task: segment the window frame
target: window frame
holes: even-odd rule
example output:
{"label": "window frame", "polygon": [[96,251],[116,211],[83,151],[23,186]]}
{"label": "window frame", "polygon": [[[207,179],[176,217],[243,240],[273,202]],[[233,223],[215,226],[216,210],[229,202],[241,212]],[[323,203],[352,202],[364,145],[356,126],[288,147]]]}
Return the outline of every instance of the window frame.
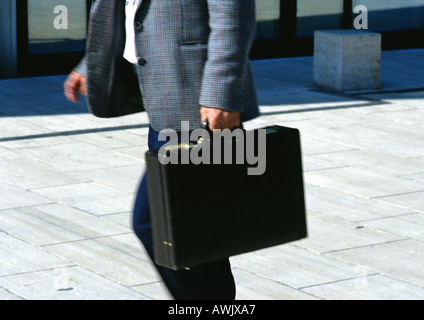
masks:
{"label": "window frame", "polygon": [[[297,35],[297,6],[298,0],[280,0],[280,23],[279,38],[267,40],[258,39],[254,42],[251,54],[251,59],[262,59],[286,57],[301,56],[309,56],[313,55],[314,40],[313,36],[307,36],[301,37]],[[408,49],[411,48],[424,48],[424,28],[405,29],[381,32],[382,36],[382,50]],[[341,21],[340,29],[352,29],[354,17],[353,10],[353,0],[343,0],[343,11]]]}
{"label": "window frame", "polygon": [[[17,24],[17,71],[18,77],[24,77],[44,75],[64,74],[70,72],[75,65],[80,61],[84,54],[84,51],[79,51],[56,53],[29,54],[29,49],[28,10],[28,0],[17,0],[16,6]],[[86,0],[87,20],[88,18],[92,0]]]}
{"label": "window frame", "polygon": [[[80,60],[83,56],[84,52],[47,53],[41,54],[29,54],[28,35],[28,0],[16,0],[17,28],[17,73],[18,77],[60,74],[68,73]],[[251,59],[264,59],[299,56],[309,56],[313,55],[313,36],[298,37],[297,32],[297,6],[298,0],[280,0],[280,20],[278,33],[279,37],[275,39],[256,39],[253,44],[251,55]],[[382,32],[383,41],[382,46],[383,50],[405,49],[412,48],[424,48],[424,27],[416,29],[405,29],[392,31]],[[353,26],[353,0],[343,0],[343,11],[340,29],[351,29]],[[91,6],[92,0],[86,0],[87,6],[87,18]]]}

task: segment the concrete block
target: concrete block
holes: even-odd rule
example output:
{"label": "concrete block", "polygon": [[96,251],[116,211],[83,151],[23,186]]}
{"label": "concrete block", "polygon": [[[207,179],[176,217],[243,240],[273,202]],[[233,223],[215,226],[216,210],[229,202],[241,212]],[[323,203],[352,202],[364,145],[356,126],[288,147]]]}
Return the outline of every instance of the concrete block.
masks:
{"label": "concrete block", "polygon": [[381,58],[381,34],[363,31],[353,30],[326,30],[326,31],[315,31],[314,64],[314,83],[319,87],[335,91],[352,91],[376,89],[380,88]]}

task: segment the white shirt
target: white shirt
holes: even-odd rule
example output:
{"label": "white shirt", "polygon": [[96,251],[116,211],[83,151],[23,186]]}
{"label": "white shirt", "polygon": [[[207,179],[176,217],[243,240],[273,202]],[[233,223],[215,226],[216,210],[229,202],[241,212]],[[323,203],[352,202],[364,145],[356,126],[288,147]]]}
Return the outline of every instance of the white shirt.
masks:
{"label": "white shirt", "polygon": [[137,10],[142,0],[127,0],[126,3],[125,13],[126,15],[126,20],[125,24],[126,28],[126,40],[125,47],[123,55],[125,59],[134,64],[137,64],[138,62],[136,51],[135,40],[134,21]]}

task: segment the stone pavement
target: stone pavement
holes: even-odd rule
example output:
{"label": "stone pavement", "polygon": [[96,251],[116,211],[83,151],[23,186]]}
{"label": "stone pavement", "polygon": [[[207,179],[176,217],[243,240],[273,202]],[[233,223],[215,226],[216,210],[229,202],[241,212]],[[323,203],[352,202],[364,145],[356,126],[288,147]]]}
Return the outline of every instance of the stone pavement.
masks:
{"label": "stone pavement", "polygon": [[[239,299],[424,299],[424,76],[424,50],[382,52],[382,91],[338,94],[316,90],[312,84],[312,57],[253,61],[263,116],[246,124],[247,129],[274,124],[299,128],[302,135],[303,159],[309,235],[307,239],[231,258]],[[167,292],[130,228],[131,210],[134,194],[144,167],[144,153],[146,149],[147,121],[145,113],[116,119],[98,119],[88,114],[84,103],[76,105],[66,102],[60,90],[65,76],[0,80],[0,299],[169,299]]]}

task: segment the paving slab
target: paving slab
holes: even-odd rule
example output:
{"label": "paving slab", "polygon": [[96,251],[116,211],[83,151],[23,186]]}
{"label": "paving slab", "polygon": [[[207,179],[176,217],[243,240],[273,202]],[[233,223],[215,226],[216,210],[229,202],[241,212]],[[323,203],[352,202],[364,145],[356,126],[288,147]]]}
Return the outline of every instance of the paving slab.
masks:
{"label": "paving slab", "polygon": [[122,131],[97,132],[73,135],[73,138],[82,141],[98,146],[103,147],[107,146],[108,149],[112,149],[117,150],[137,146],[140,151],[140,146],[144,147],[147,142],[147,137],[138,135],[137,134],[122,130]]}
{"label": "paving slab", "polygon": [[89,182],[87,183],[77,184],[43,188],[35,189],[31,190],[35,193],[47,199],[55,200],[66,205],[98,216],[132,210],[133,199],[133,195],[122,191],[93,182]]}
{"label": "paving slab", "polygon": [[139,184],[140,177],[145,170],[145,166],[144,163],[140,163],[145,159],[139,159],[139,163],[133,165],[112,167],[113,168],[107,168],[94,170],[76,171],[74,175],[100,184],[132,194],[136,188]]}
{"label": "paving slab", "polygon": [[424,235],[422,231],[424,228],[424,213],[415,213],[409,214],[403,216],[399,216],[395,218],[377,219],[364,222],[363,223],[364,226],[382,230],[411,239],[416,239],[422,241],[424,240]]}
{"label": "paving slab", "polygon": [[343,219],[309,211],[308,214],[308,231],[309,237],[296,243],[296,245],[305,249],[322,254],[329,252],[349,249],[359,247],[369,246],[405,239],[407,237],[382,230],[384,229],[372,228],[373,224],[353,222]]}
{"label": "paving slab", "polygon": [[404,193],[405,194],[392,195],[379,198],[382,201],[407,208],[420,212],[424,212],[424,205],[423,201],[424,197],[424,191],[416,191],[418,192]]}
{"label": "paving slab", "polygon": [[[419,182],[424,183],[424,172],[419,172],[414,174],[410,174],[402,175],[401,177],[405,179],[411,180]],[[421,170],[424,168],[420,167]]]}
{"label": "paving slab", "polygon": [[131,287],[132,290],[142,293],[142,294],[147,296],[152,299],[157,300],[173,300],[172,296],[167,289],[163,281],[156,281],[150,283],[134,286]]}
{"label": "paving slab", "polygon": [[326,300],[422,300],[424,297],[422,288],[400,281],[387,277],[375,274],[370,275],[366,275],[367,271],[357,270],[359,275],[364,272],[363,276],[347,280],[303,289],[303,291],[310,294]]}
{"label": "paving slab", "polygon": [[[307,183],[321,186],[335,190],[340,190],[346,193],[370,199],[371,198],[384,197],[401,194],[410,194],[415,192],[424,191],[424,187],[421,183],[404,179],[398,177],[386,176],[370,168],[369,169],[350,167],[342,167],[333,169],[305,172],[305,180]],[[364,184],[367,184],[367,188],[363,188]]]}
{"label": "paving slab", "polygon": [[48,245],[77,241],[114,235],[126,233],[130,233],[131,229],[123,226],[121,227],[110,221],[98,217],[83,211],[58,203],[52,203],[52,204],[36,206],[30,206],[0,211],[0,224],[3,231],[28,243],[42,247]]}
{"label": "paving slab", "polygon": [[6,276],[16,274],[28,273],[41,270],[58,268],[73,265],[72,262],[56,255],[50,253],[43,249],[25,242],[21,240],[9,235],[2,231],[0,234],[0,255],[2,262],[0,272],[0,279],[2,279]]}
{"label": "paving slab", "polygon": [[414,180],[414,176],[419,177],[414,174],[416,174],[424,169],[422,165],[412,161],[408,158],[404,158],[390,154],[384,151],[376,151],[368,149],[356,149],[352,150],[342,150],[339,152],[326,153],[311,156],[312,162],[322,160],[332,161],[339,166],[345,166],[343,167],[352,166],[366,170],[370,168],[379,172],[383,175],[392,176],[401,176],[404,178],[410,177],[410,180]]}
{"label": "paving slab", "polygon": [[6,183],[0,181],[0,193],[1,197],[0,206],[0,210],[9,209],[19,207],[30,206],[44,204],[52,203],[52,200],[36,194],[23,188]]}
{"label": "paving slab", "polygon": [[396,205],[382,200],[385,198],[377,199],[368,199],[351,194],[344,193],[343,190],[334,190],[319,186],[307,184],[305,188],[306,196],[306,200],[308,211],[317,212],[323,215],[338,217],[347,221],[358,222],[370,220],[382,219],[390,217],[396,218],[398,216],[415,213],[417,212],[412,209]]}
{"label": "paving slab", "polygon": [[293,245],[283,245],[272,248],[265,249],[252,253],[236,256],[231,261],[233,266],[243,270],[247,270],[266,279],[272,280],[296,289],[300,289],[308,287],[341,280],[350,279],[354,276],[356,265],[347,263],[300,248]]}
{"label": "paving slab", "polygon": [[58,169],[34,159],[29,159],[19,159],[4,161],[0,161],[0,172],[1,180],[7,183],[18,186],[28,190],[28,189],[48,187],[81,183],[87,182],[89,181],[81,177],[78,177],[72,174],[64,174],[62,170]]}
{"label": "paving slab", "polygon": [[23,158],[25,157],[17,152],[11,150],[4,147],[0,147],[0,159],[3,160],[14,160]]}
{"label": "paving slab", "polygon": [[235,280],[238,285],[236,291],[236,299],[241,300],[317,300],[317,297],[289,287],[278,282],[270,280],[242,269],[234,268],[233,273]]}
{"label": "paving slab", "polygon": [[22,300],[22,298],[12,293],[7,290],[0,288],[0,300]]}
{"label": "paving slab", "polygon": [[72,266],[67,268],[61,268],[45,270],[24,274],[18,274],[0,278],[0,286],[6,287],[16,296],[26,300],[147,300],[152,299],[147,296],[109,280],[98,274],[89,271],[78,266]]}
{"label": "paving slab", "polygon": [[2,130],[0,137],[2,144],[7,139],[14,140],[20,136],[30,136],[42,134],[47,134],[52,133],[52,131],[37,125],[36,122],[29,122],[25,121],[21,118],[13,117],[0,117],[0,123]]}
{"label": "paving slab", "polygon": [[71,171],[93,170],[101,168],[130,165],[138,163],[138,160],[128,156],[110,150],[104,153],[105,149],[85,142],[79,142],[56,145],[35,147],[31,148],[21,149],[20,152],[25,154],[29,157],[36,159],[53,167],[58,168],[64,171],[73,172]]}
{"label": "paving slab", "polygon": [[372,272],[376,272],[398,280],[409,283],[421,288],[424,288],[424,279],[422,276],[422,271],[424,267],[424,243],[419,240],[409,239],[386,243],[340,251],[328,253],[324,256],[355,265],[359,265]]}
{"label": "paving slab", "polygon": [[128,287],[160,281],[160,280],[141,244],[134,234],[130,233],[129,234],[117,235],[106,237],[93,238],[74,242],[69,242],[45,246],[44,249],[55,254],[66,258],[82,267]]}

